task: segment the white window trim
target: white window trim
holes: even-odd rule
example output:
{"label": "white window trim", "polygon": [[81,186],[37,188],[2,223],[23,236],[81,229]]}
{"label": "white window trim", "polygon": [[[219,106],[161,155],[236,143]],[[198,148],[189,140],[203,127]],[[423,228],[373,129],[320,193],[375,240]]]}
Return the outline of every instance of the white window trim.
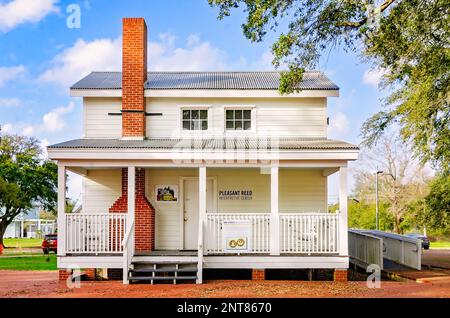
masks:
{"label": "white window trim", "polygon": [[[179,105],[179,127],[180,135],[183,136],[191,136],[200,135],[211,132],[212,130],[212,114],[213,116],[211,109],[212,109],[211,105],[193,104],[191,105]],[[183,127],[183,110],[207,110],[207,116],[208,128],[205,130],[184,130]]]}
{"label": "white window trim", "polygon": [[[224,109],[222,121],[223,123],[223,130],[224,134],[229,135],[253,134],[257,132],[256,122],[256,118],[257,114],[256,111],[257,109],[255,105],[243,105],[237,104],[239,105],[224,105]],[[229,110],[251,110],[251,129],[249,130],[227,130],[226,127],[226,111]]]}

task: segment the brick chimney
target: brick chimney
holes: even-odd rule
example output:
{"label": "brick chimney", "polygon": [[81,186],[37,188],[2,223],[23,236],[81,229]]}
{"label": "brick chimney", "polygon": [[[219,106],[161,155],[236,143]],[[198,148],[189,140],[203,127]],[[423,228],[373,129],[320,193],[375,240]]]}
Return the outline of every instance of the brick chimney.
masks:
{"label": "brick chimney", "polygon": [[147,79],[147,28],[144,18],[123,18],[123,34],[122,69],[122,135],[123,139],[144,139],[146,132],[146,121],[145,114],[146,106],[144,94],[144,84]]}
{"label": "brick chimney", "polygon": [[[151,251],[155,249],[155,209],[148,200],[145,195],[145,170],[142,168],[136,168],[135,185],[135,251]],[[122,194],[113,204],[109,209],[109,213],[127,213],[128,207],[128,168],[122,168],[122,175],[121,179],[122,189]],[[123,234],[125,231],[123,224],[119,224],[113,220],[110,224],[113,233],[118,233],[119,231]],[[120,247],[121,242],[112,236],[110,239],[110,245],[114,248]]]}

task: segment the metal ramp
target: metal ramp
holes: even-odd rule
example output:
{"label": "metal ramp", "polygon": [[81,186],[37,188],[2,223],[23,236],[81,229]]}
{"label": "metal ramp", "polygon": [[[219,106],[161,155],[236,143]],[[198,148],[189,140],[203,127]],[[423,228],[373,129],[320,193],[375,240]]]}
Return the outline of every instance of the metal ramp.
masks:
{"label": "metal ramp", "polygon": [[422,242],[420,240],[397,234],[374,230],[349,229],[349,251],[350,261],[356,265],[366,267],[371,264],[377,264],[382,270],[388,264],[394,263],[404,267],[421,270],[421,262]]}

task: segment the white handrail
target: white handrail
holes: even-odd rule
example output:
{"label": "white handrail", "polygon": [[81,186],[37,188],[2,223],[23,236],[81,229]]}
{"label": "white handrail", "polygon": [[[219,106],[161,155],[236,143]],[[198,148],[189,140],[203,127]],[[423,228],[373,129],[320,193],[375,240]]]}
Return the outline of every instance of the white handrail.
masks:
{"label": "white handrail", "polygon": [[[233,212],[231,213],[224,212],[220,213],[207,213],[206,217],[205,248],[205,254],[220,254],[229,253],[233,254],[246,253],[269,253],[271,240],[272,240],[270,223],[271,223],[270,213],[253,213]],[[280,253],[333,254],[338,254],[339,250],[340,230],[339,231],[340,217],[340,213],[304,212],[306,213],[279,213]],[[234,224],[238,224],[243,235],[247,237],[247,248],[239,250],[227,247],[227,242],[234,234],[229,232],[236,232],[234,229]]]}
{"label": "white handrail", "polygon": [[[270,213],[238,213],[207,213],[206,217],[205,250],[205,254],[242,253],[270,253]],[[228,233],[229,229],[225,228],[226,224],[232,222],[247,222],[247,235],[247,249],[239,251],[227,247],[226,238],[232,233]]]}
{"label": "white handrail", "polygon": [[328,254],[335,254],[339,253],[339,245],[340,233],[339,229],[340,213],[284,213],[280,215],[280,231],[281,237],[280,246],[281,244],[280,252],[285,253]]}
{"label": "white handrail", "polygon": [[422,242],[420,239],[416,239],[402,235],[398,234],[375,230],[362,230],[358,229],[357,231],[363,233],[372,235],[383,239],[383,248],[384,246],[383,254],[384,258],[403,265],[409,267],[419,270],[421,270],[421,256]]}
{"label": "white handrail", "polygon": [[134,228],[134,220],[132,220],[132,221],[129,227],[128,227],[123,240],[122,241],[122,246],[125,248],[131,235],[131,233]]}
{"label": "white handrail", "polygon": [[134,219],[130,221],[130,225],[127,229],[124,239],[122,242],[123,250],[123,282],[124,284],[128,284],[128,274],[129,270],[134,254],[134,232],[135,224]]}
{"label": "white handrail", "polygon": [[373,264],[377,264],[382,270],[384,265],[383,262],[383,239],[379,237],[353,229],[348,229],[349,247],[349,255],[354,263],[360,266],[367,266]]}
{"label": "white handrail", "polygon": [[64,246],[66,253],[71,254],[120,254],[123,252],[122,247],[122,242],[124,233],[127,226],[127,213],[67,213],[65,216],[65,227],[62,233],[65,237],[65,242]]}

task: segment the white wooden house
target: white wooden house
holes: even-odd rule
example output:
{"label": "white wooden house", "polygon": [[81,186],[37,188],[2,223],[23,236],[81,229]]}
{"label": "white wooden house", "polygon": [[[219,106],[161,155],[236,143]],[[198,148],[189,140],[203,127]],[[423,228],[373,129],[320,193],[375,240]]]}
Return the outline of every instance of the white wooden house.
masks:
{"label": "white wooden house", "polygon": [[[280,74],[276,72],[147,72],[147,40],[145,20],[137,18],[125,18],[123,22],[123,55],[122,72],[93,72],[72,86],[71,95],[83,98],[83,138],[48,146],[49,157],[58,162],[58,241],[58,268],[65,269],[77,263],[81,268],[123,269],[124,283],[141,280],[176,279],[196,279],[200,284],[204,269],[252,269],[256,277],[262,277],[265,269],[308,269],[321,268],[336,269],[336,279],[345,278],[349,262],[347,230],[347,162],[358,158],[358,147],[345,142],[327,139],[327,99],[339,96],[339,88],[321,72],[306,72],[299,92],[280,96],[278,89]],[[79,213],[64,213],[66,170],[83,176],[83,210]],[[339,173],[339,213],[327,213],[327,177]]]}

